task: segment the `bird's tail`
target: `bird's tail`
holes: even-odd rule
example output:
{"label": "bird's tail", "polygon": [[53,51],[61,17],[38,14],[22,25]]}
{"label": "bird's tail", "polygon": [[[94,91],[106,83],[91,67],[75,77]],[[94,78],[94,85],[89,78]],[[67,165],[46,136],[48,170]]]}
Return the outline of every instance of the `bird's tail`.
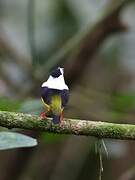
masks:
{"label": "bird's tail", "polygon": [[53,119],[52,120],[54,124],[59,124],[61,120],[61,116],[59,115],[53,115]]}

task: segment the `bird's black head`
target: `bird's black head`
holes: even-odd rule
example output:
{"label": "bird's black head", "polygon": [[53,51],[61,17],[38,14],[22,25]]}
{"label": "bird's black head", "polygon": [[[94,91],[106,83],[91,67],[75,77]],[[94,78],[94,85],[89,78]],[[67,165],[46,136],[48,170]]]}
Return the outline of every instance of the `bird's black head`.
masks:
{"label": "bird's black head", "polygon": [[60,72],[60,68],[58,68],[56,69],[51,72],[51,76],[54,78],[58,78],[61,74],[62,76],[61,70]]}

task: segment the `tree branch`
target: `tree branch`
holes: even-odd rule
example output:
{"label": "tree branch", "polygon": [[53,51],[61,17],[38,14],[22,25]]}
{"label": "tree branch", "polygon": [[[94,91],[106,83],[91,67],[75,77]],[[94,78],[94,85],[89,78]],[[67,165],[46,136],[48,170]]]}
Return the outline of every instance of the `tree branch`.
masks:
{"label": "tree branch", "polygon": [[120,124],[96,121],[79,120],[75,119],[64,119],[64,120],[60,125],[56,125],[52,124],[52,122],[50,118],[45,119],[47,120],[42,120],[37,116],[28,114],[18,113],[12,112],[0,111],[0,126],[6,127],[10,129],[15,128],[27,129],[31,130],[42,131],[57,133],[62,134],[70,134],[79,135],[92,136],[100,138],[109,138],[125,140],[135,140],[135,125],[127,124]]}

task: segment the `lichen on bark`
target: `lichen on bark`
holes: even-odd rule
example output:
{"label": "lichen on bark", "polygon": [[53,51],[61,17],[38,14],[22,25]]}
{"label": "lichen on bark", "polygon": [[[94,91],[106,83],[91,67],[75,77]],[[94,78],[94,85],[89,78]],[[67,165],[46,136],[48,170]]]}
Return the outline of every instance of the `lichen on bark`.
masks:
{"label": "lichen on bark", "polygon": [[19,113],[3,111],[0,111],[0,126],[5,127],[10,129],[15,128],[25,129],[39,131],[43,131],[56,133],[63,134],[72,134],[76,135],[93,136],[99,138],[108,138],[119,139],[124,140],[122,139],[129,140],[127,139],[134,140],[135,140],[135,125],[127,124],[120,124],[104,122],[96,121],[89,121],[77,119],[71,119],[65,118],[61,124],[56,125],[52,123],[51,118],[48,118],[44,120],[41,120],[40,117],[34,115]]}

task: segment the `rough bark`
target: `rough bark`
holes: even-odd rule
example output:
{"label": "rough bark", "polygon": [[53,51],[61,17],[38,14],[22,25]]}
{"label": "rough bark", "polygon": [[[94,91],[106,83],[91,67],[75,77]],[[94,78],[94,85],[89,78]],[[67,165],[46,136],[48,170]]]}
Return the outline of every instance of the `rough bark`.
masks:
{"label": "rough bark", "polygon": [[0,111],[0,126],[6,127],[10,129],[14,128],[18,128],[32,130],[50,132],[62,134],[72,134],[77,135],[92,136],[100,138],[111,138],[125,140],[135,140],[135,125],[127,124],[120,124],[112,123],[97,121],[92,121],[75,119],[71,119],[65,118],[60,125],[56,125],[52,123],[51,118],[48,118],[44,120],[42,120],[37,116],[28,114],[18,113],[12,112]]}

